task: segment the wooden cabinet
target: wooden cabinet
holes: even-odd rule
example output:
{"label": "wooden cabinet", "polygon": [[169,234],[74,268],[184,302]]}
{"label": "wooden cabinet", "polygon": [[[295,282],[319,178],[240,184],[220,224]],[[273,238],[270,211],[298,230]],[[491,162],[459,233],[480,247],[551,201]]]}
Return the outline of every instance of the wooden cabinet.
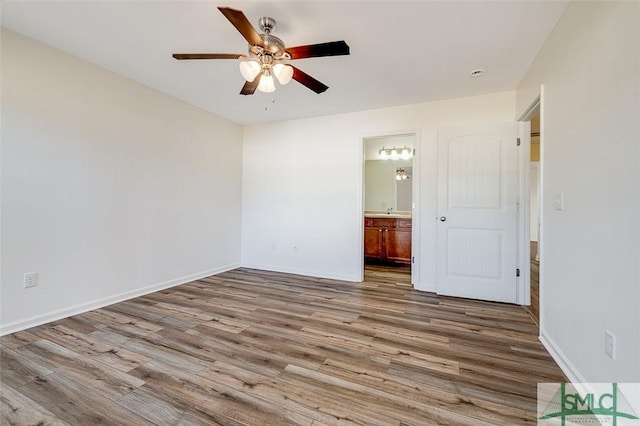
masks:
{"label": "wooden cabinet", "polygon": [[385,263],[411,264],[411,232],[412,226],[411,219],[397,218],[377,218],[365,217],[364,238],[364,255],[366,261]]}

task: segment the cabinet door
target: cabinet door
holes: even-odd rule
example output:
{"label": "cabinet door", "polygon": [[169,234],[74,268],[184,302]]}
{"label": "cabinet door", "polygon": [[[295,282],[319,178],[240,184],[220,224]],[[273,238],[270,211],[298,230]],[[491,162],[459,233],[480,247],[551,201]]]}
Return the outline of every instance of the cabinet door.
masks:
{"label": "cabinet door", "polygon": [[378,228],[365,228],[364,233],[364,253],[365,257],[382,258],[383,253],[382,248],[382,241],[383,234],[382,229]]}
{"label": "cabinet door", "polygon": [[384,232],[385,239],[384,243],[385,251],[385,256],[388,260],[400,263],[411,263],[411,233],[410,229],[401,230],[399,229],[389,229]]}

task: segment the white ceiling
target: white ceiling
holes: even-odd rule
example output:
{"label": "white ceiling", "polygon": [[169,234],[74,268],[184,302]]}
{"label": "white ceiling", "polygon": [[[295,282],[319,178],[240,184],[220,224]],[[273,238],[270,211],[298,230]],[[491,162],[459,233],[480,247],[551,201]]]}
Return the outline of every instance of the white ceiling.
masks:
{"label": "white ceiling", "polygon": [[[206,1],[5,1],[1,5],[2,26],[8,28],[235,122],[245,124],[332,114],[510,90],[515,88],[566,7],[566,1],[298,1],[226,1],[222,3]],[[260,16],[272,16],[278,23],[275,33],[289,46],[345,40],[351,48],[351,56],[312,58],[295,61],[296,66],[329,86],[325,93],[318,95],[294,81],[270,94],[238,95],[243,83],[236,60],[176,61],[170,55],[175,52],[246,53],[247,43],[216,7],[229,6],[243,11],[255,27]],[[470,78],[468,74],[477,67],[487,70],[481,78]]]}

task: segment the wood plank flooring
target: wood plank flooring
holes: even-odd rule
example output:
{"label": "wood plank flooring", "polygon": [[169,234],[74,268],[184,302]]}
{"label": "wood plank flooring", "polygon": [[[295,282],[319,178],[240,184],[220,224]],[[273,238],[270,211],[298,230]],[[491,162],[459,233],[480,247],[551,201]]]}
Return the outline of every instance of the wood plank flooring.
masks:
{"label": "wood plank flooring", "polygon": [[531,316],[536,325],[539,325],[539,275],[539,263],[536,259],[537,248],[538,242],[532,241],[530,243],[530,285],[531,305],[524,308]]}
{"label": "wood plank flooring", "polygon": [[537,339],[537,327],[525,311],[516,306],[451,298],[412,290],[408,274],[381,267],[368,267],[362,284],[245,269],[235,270],[0,338],[0,424],[83,425],[358,425],[535,425],[536,383],[564,381],[563,375]]}

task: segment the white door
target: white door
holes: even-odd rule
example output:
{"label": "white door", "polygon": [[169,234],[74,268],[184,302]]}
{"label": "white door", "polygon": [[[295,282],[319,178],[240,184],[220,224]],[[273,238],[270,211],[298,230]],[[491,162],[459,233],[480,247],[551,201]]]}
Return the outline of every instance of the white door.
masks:
{"label": "white door", "polygon": [[519,184],[517,146],[517,126],[514,122],[439,130],[438,138],[438,187],[437,248],[437,290],[438,294],[486,300],[515,303],[517,295],[516,265],[517,261],[517,205]]}

